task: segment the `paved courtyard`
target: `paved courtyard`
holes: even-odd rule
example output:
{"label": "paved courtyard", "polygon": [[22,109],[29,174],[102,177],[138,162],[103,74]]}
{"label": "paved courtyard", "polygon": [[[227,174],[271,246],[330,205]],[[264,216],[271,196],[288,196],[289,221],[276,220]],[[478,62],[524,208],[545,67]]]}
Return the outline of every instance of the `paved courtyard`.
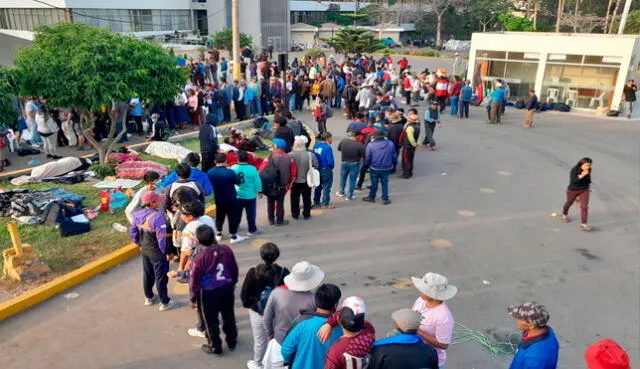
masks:
{"label": "paved courtyard", "polygon": [[[368,303],[367,317],[375,325],[379,339],[391,329],[389,314],[397,308],[411,306],[418,293],[405,280],[432,270],[443,274],[459,288],[459,294],[448,303],[457,322],[469,328],[485,332],[491,340],[504,340],[509,333],[516,333],[515,323],[506,313],[507,305],[532,300],[546,304],[561,345],[560,368],[583,368],[583,351],[591,342],[611,336],[627,349],[636,367],[638,363],[638,230],[638,133],[637,122],[602,120],[564,114],[546,113],[537,115],[534,130],[521,129],[522,112],[508,111],[504,125],[485,125],[485,109],[475,108],[468,122],[445,116],[442,129],[436,130],[437,152],[417,151],[415,177],[409,180],[391,180],[392,205],[370,204],[361,201],[347,202],[335,198],[336,209],[325,211],[308,221],[293,221],[289,227],[269,228],[266,224],[264,203],[259,204],[260,224],[266,232],[260,238],[277,243],[282,249],[281,263],[289,267],[301,259],[319,265],[326,273],[326,282],[340,284],[344,296],[359,295]],[[136,258],[68,291],[80,294],[73,300],[60,295],[34,308],[0,323],[0,353],[6,368],[138,368],[179,367],[244,368],[251,354],[252,340],[247,312],[237,301],[236,312],[240,333],[239,350],[222,358],[209,357],[198,349],[204,340],[186,336],[186,330],[195,323],[195,315],[187,306],[186,288],[170,283],[170,293],[184,304],[180,309],[162,313],[142,305],[141,266]],[[595,230],[589,234],[579,231],[577,221],[565,225],[549,214],[561,210],[570,167],[585,155],[594,159],[590,220]],[[511,356],[495,357],[477,343],[451,345],[447,368],[507,369]],[[258,261],[258,241],[234,246],[242,275]],[[334,148],[343,136],[347,121],[338,113],[328,124],[334,134]],[[309,112],[300,116],[313,126]],[[574,220],[578,215],[575,207],[570,214]]]}

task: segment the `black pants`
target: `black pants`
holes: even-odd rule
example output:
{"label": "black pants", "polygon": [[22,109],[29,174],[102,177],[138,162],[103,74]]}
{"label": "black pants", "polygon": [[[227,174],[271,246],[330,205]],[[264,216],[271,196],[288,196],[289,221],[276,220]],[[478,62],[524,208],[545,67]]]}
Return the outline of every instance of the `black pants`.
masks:
{"label": "black pants", "polygon": [[267,99],[261,99],[260,101],[262,112],[262,116],[270,114],[269,113],[269,103]]}
{"label": "black pants", "polygon": [[215,349],[222,349],[222,342],[220,338],[219,317],[222,316],[222,329],[225,335],[225,340],[229,348],[235,348],[237,344],[237,337],[238,333],[237,328],[234,311],[234,292],[232,284],[223,287],[211,290],[201,290],[198,300],[200,308],[198,310],[204,323],[208,344]]}
{"label": "black pants", "polygon": [[295,104],[296,110],[301,111],[302,111],[303,100],[303,96],[299,95],[296,95],[295,100]]}
{"label": "black pants", "polygon": [[326,124],[326,119],[321,119],[323,120],[318,120],[317,123],[318,130],[318,134],[320,134],[327,131]]}
{"label": "black pants", "polygon": [[404,146],[403,149],[402,163],[403,165],[403,177],[407,178],[412,177],[413,173],[413,164],[415,152],[415,148],[411,147]]}
{"label": "black pants", "polygon": [[268,209],[267,207],[268,215],[268,220],[270,224],[278,223],[282,223],[284,220],[284,203],[285,191],[286,190],[282,189],[280,194],[276,196],[267,196],[267,201]]}
{"label": "black pants", "polygon": [[302,214],[304,218],[310,218],[311,202],[311,188],[305,183],[293,183],[291,190],[291,213],[294,218],[299,217],[300,213],[300,197],[302,197],[303,207]]}
{"label": "black pants", "polygon": [[446,96],[437,96],[436,99],[439,105],[440,109],[440,113],[441,113],[445,110],[446,106]]}
{"label": "black pants", "polygon": [[146,298],[154,298],[153,287],[155,284],[161,303],[166,305],[170,301],[167,290],[168,279],[167,274],[169,270],[169,264],[163,254],[159,259],[157,257],[151,258],[143,254],[141,257],[143,266],[143,285],[144,293]]}
{"label": "black pants", "polygon": [[210,168],[211,169],[214,165],[215,166],[214,164],[216,152],[203,152],[201,153],[202,157],[202,161],[201,165],[202,167],[202,171],[206,174]]}
{"label": "black pants", "polygon": [[358,189],[362,189],[362,186],[364,182],[366,174],[368,170],[368,166],[367,166],[363,164],[360,169],[360,171],[358,181],[356,187]]}
{"label": "black pants", "polygon": [[136,124],[137,132],[140,136],[141,135],[145,132],[144,131],[142,123],[142,116],[135,116],[131,117],[133,118]]}
{"label": "black pants", "polygon": [[236,114],[236,118],[239,120],[244,120],[246,117],[245,109],[245,105],[243,101],[234,101],[234,106]]}
{"label": "black pants", "polygon": [[434,139],[434,132],[435,130],[436,122],[426,122],[425,120],[424,124],[425,130],[425,136],[422,143],[424,145],[428,145],[434,147],[436,146],[436,143]]}
{"label": "black pants", "polygon": [[228,122],[231,120],[230,104],[224,104],[222,105],[223,117],[223,121]]}
{"label": "black pants", "polygon": [[238,214],[239,206],[236,202],[224,203],[226,202],[216,202],[216,216],[215,220],[216,226],[216,230],[221,233],[224,225],[225,217],[228,221],[228,230],[231,235],[236,235],[238,230],[239,220],[237,214]]}

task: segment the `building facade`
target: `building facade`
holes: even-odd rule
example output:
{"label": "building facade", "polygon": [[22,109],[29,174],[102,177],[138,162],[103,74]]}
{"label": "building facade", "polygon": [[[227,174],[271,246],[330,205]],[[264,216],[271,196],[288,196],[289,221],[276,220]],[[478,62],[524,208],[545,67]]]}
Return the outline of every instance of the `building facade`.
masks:
{"label": "building facade", "polygon": [[473,77],[475,83],[481,82],[488,86],[496,79],[502,79],[509,85],[512,100],[526,97],[529,90],[533,89],[543,101],[568,104],[574,109],[593,110],[600,108],[619,110],[623,88],[627,80],[636,78],[640,53],[640,37],[636,35],[568,34],[521,32],[506,32],[504,33],[474,33],[472,37],[468,75]]}

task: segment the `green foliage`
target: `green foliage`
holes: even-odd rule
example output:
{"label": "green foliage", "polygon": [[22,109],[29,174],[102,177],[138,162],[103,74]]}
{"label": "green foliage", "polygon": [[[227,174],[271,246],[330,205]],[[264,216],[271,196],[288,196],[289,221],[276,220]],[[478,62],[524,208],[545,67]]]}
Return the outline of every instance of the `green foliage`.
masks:
{"label": "green foliage", "polygon": [[9,125],[20,116],[20,111],[15,109],[14,106],[18,98],[18,91],[16,70],[10,68],[0,67],[0,126],[5,125]]}
{"label": "green foliage", "polygon": [[353,24],[353,20],[349,18],[338,12],[332,11],[328,11],[330,12],[326,12],[325,18],[326,22],[333,23],[343,26],[349,26]]}
{"label": "green foliage", "polygon": [[503,26],[506,31],[533,31],[533,23],[530,19],[519,17],[514,16],[510,13],[504,13],[498,16],[498,21],[502,22]]}
{"label": "green foliage", "polygon": [[491,30],[499,21],[498,17],[511,9],[512,3],[506,0],[475,0],[469,8],[469,12],[474,22],[480,26],[476,29],[483,31]]}
{"label": "green foliage", "polygon": [[[627,20],[624,31],[625,34],[636,34],[640,33],[640,10],[634,10],[629,12]],[[620,16],[619,15],[613,25],[613,29],[616,33],[620,25]]]}
{"label": "green foliage", "polygon": [[380,40],[369,31],[365,29],[361,29],[341,28],[331,39],[321,39],[324,41],[336,50],[337,53],[343,53],[347,54],[352,53],[375,52],[384,48]]}
{"label": "green foliage", "polygon": [[[37,28],[31,47],[19,49],[16,63],[20,92],[24,95],[40,95],[51,105],[57,107],[73,107],[78,108],[85,123],[85,128],[90,129],[94,123],[93,112],[98,111],[101,106],[111,107],[112,102],[125,101],[137,95],[149,102],[162,102],[172,99],[179,88],[184,85],[187,76],[185,70],[176,67],[176,58],[173,54],[165,52],[160,46],[116,33],[106,29],[92,28],[83,24],[61,23],[53,26],[42,26]],[[86,134],[87,139],[99,152],[102,163],[116,140],[114,124],[106,141],[102,143],[96,142],[90,134]]]}
{"label": "green foliage", "polygon": [[[232,29],[225,29],[211,35],[213,47],[217,49],[220,49],[228,51],[232,51],[233,44],[232,33]],[[239,37],[240,41],[240,47],[247,47],[252,45],[252,37],[243,33],[240,33]]]}
{"label": "green foliage", "polygon": [[92,171],[96,174],[96,178],[103,179],[108,176],[112,176],[116,174],[114,169],[110,165],[104,164],[98,164],[96,165],[90,166],[88,170]]}
{"label": "green foliage", "polygon": [[310,49],[306,51],[305,56],[308,57],[318,58],[319,57],[324,57],[325,55],[324,51],[320,49]]}

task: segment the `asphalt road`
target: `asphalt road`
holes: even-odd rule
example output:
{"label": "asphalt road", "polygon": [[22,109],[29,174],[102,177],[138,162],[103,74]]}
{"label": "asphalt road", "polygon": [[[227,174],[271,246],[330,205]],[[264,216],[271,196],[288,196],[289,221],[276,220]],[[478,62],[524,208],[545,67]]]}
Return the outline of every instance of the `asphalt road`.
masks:
{"label": "asphalt road", "polygon": [[[475,108],[468,122],[445,116],[442,129],[436,130],[437,152],[417,151],[415,177],[409,180],[391,179],[392,205],[370,204],[360,201],[348,202],[334,199],[337,209],[326,211],[307,221],[293,221],[289,227],[271,228],[266,225],[264,202],[259,205],[259,225],[266,231],[260,238],[277,243],[282,249],[281,263],[290,267],[297,261],[307,260],[320,266],[326,273],[326,282],[340,284],[344,296],[358,295],[364,298],[379,339],[391,329],[389,314],[399,307],[410,307],[418,294],[405,280],[432,270],[445,275],[460,291],[448,304],[457,322],[484,332],[494,341],[516,332],[515,322],[505,313],[508,305],[533,300],[546,304],[561,345],[559,368],[584,368],[583,356],[586,346],[605,337],[612,337],[628,349],[634,367],[638,366],[638,286],[638,202],[639,196],[637,123],[623,120],[600,120],[564,114],[546,113],[537,115],[534,130],[521,129],[522,112],[508,111],[504,125],[485,125],[485,109]],[[28,311],[0,323],[0,354],[6,368],[137,368],[182,367],[243,368],[251,355],[252,342],[248,314],[237,301],[236,312],[240,335],[238,350],[219,359],[208,356],[198,349],[204,340],[188,337],[185,330],[195,324],[195,314],[186,307],[186,290],[171,283],[169,292],[185,305],[179,309],[163,313],[143,306],[141,266],[139,260],[131,260],[69,291],[80,295],[72,300],[60,295]],[[564,224],[549,215],[561,210],[570,167],[585,155],[594,158],[593,187],[590,212],[591,234],[578,231],[578,208],[571,209],[572,223]],[[494,357],[477,343],[453,344],[449,350],[447,368],[484,369],[507,368],[511,357]],[[257,261],[259,242],[234,245],[242,276]],[[343,135],[347,121],[336,114],[327,125],[334,134],[334,148]],[[309,112],[300,116],[312,125]]]}

